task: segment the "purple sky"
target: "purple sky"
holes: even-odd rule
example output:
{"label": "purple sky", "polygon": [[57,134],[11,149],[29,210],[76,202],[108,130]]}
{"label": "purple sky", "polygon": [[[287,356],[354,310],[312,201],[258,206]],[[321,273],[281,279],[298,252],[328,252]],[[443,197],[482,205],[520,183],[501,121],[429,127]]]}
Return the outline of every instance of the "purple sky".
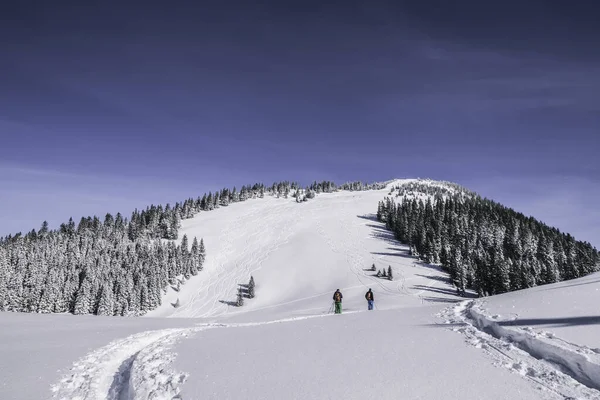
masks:
{"label": "purple sky", "polygon": [[538,0],[523,2],[439,1],[340,2],[272,2],[176,2],[68,2],[15,2],[0,9],[0,235],[38,228],[45,218],[55,227],[70,217],[120,211],[127,215],[136,207],[180,200],[222,187],[286,179],[305,183],[315,180],[384,180],[397,177],[424,177],[454,181],[599,246],[600,148],[600,5],[584,0],[575,2]]}

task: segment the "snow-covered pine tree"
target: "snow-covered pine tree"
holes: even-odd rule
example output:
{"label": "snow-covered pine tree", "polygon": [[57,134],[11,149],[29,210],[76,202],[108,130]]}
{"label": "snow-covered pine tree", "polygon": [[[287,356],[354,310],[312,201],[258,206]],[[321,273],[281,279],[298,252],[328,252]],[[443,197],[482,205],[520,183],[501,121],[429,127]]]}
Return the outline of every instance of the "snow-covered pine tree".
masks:
{"label": "snow-covered pine tree", "polygon": [[8,283],[9,277],[8,262],[6,252],[2,246],[0,246],[0,311],[6,311],[7,306],[8,290]]}
{"label": "snow-covered pine tree", "polygon": [[391,266],[388,267],[387,276],[389,280],[393,280],[393,276]]}
{"label": "snow-covered pine tree", "polygon": [[239,307],[243,306],[244,302],[243,295],[241,288],[238,288],[237,300],[236,305]]}
{"label": "snow-covered pine tree", "polygon": [[[397,187],[397,196],[402,196],[402,202],[396,205],[392,199],[386,198],[377,205],[378,220],[386,222],[386,226],[399,241],[409,245],[410,254],[429,262],[439,262],[450,274],[453,280],[463,280],[459,275],[464,275],[464,285],[476,289],[480,296],[530,287],[534,285],[575,278],[600,269],[598,251],[587,242],[575,242],[572,237],[492,201],[481,197],[455,184],[432,185],[418,181]],[[428,195],[429,201],[416,200],[423,194]],[[461,253],[460,260],[457,259],[456,251]]]}
{"label": "snow-covered pine tree", "polygon": [[201,266],[201,262],[200,247],[198,241],[195,236],[192,243],[192,247],[190,253],[190,272],[193,276],[197,275],[199,270]]}
{"label": "snow-covered pine tree", "polygon": [[102,287],[99,302],[98,308],[96,314],[99,315],[111,316],[114,315],[114,297],[112,289],[108,284],[104,284]]}
{"label": "snow-covered pine tree", "polygon": [[456,287],[459,294],[464,296],[466,284],[466,276],[465,267],[462,256],[461,251],[454,246],[451,251],[450,271],[452,271],[451,278],[453,282]]}

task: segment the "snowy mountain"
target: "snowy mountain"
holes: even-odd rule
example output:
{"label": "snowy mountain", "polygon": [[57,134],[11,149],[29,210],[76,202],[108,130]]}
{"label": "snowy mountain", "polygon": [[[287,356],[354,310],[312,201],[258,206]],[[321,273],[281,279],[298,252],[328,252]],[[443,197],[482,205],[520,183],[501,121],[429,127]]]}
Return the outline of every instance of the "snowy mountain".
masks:
{"label": "snowy mountain", "polygon": [[[45,315],[15,312],[0,313],[0,398],[33,399],[312,398],[444,398],[529,399],[600,398],[600,353],[593,341],[598,333],[594,299],[600,289],[600,276],[596,273],[577,279],[479,298],[469,287],[458,297],[453,270],[415,257],[416,244],[401,244],[391,219],[377,220],[378,206],[383,202],[388,216],[391,208],[414,200],[460,199],[461,205],[478,196],[454,184],[422,180],[395,180],[371,187],[346,186],[344,190],[317,184],[304,190],[285,183],[280,189],[259,191],[242,201],[234,201],[209,210],[193,210],[202,200],[186,206],[189,214],[176,225],[178,240],[162,239],[165,249],[153,248],[156,254],[175,254],[171,268],[154,267],[148,255],[134,259],[146,268],[156,268],[176,278],[155,292],[142,290],[138,294],[161,293],[160,304],[146,311],[143,318],[61,314]],[[333,293],[338,288],[343,294],[342,315],[333,314]],[[370,287],[375,295],[375,309],[368,312],[365,293]],[[314,191],[315,196],[299,203],[293,194]],[[195,256],[199,265],[195,274],[185,272]],[[253,296],[248,296],[250,278],[254,279]],[[129,249],[141,248],[132,239]],[[193,251],[192,240],[197,237],[198,248]],[[143,277],[138,269],[131,277]],[[420,225],[428,231],[425,217]],[[236,304],[241,293],[243,306]],[[94,281],[90,287],[103,288]]]}

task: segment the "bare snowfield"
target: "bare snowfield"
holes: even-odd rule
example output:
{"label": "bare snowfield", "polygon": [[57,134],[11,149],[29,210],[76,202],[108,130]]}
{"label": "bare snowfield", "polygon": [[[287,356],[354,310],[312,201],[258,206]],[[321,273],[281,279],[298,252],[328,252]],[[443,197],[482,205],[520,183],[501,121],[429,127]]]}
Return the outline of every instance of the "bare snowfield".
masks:
{"label": "bare snowfield", "polygon": [[[169,289],[160,307],[141,318],[0,313],[0,399],[272,399],[277,398],[328,399],[332,398],[427,399],[600,399],[600,386],[597,303],[600,275],[481,299],[457,297],[444,272],[435,266],[419,263],[373,218],[378,204],[390,191],[386,190],[321,194],[305,203],[268,196],[220,208],[183,221],[180,236],[203,238],[208,252],[203,271],[176,290]],[[243,307],[233,307],[239,285],[247,283],[251,274],[256,282],[256,298],[246,299]],[[344,296],[342,315],[331,314],[333,292],[339,288]],[[393,269],[394,280],[379,279],[368,269],[372,266]],[[374,289],[376,309],[368,312],[364,294],[368,288]],[[388,187],[403,183],[393,181]]]}

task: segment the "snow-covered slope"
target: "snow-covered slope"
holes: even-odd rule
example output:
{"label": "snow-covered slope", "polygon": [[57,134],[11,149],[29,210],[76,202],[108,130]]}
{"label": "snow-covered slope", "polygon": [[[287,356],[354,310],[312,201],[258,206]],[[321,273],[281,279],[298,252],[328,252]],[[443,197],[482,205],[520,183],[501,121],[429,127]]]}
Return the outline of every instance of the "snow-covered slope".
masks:
{"label": "snow-covered slope", "polygon": [[[268,197],[230,205],[183,221],[180,235],[203,237],[208,252],[203,271],[185,283],[178,292],[171,289],[159,308],[147,314],[151,317],[212,317],[251,312],[280,317],[328,310],[334,290],[340,288],[344,295],[346,309],[364,309],[364,294],[370,286],[377,294],[379,308],[393,308],[443,300],[455,294],[441,272],[435,267],[419,265],[376,220],[377,205],[387,194],[390,188],[414,180],[396,180],[388,183],[388,189],[369,191],[324,193],[304,203],[296,203],[294,199]],[[238,285],[248,283],[252,274],[256,283],[256,298],[246,300],[243,308],[227,305],[236,301]],[[374,272],[367,270],[374,264],[378,270],[391,266],[395,280],[390,281],[376,277]],[[180,305],[177,309],[173,306],[178,298]]]}
{"label": "snow-covered slope", "polygon": [[[0,313],[0,399],[147,399],[312,398],[444,399],[453,398],[518,399],[600,399],[598,365],[596,299],[600,284],[600,275],[483,299],[457,297],[444,272],[411,258],[374,217],[378,204],[393,187],[412,180],[398,180],[379,191],[324,193],[300,205],[292,199],[268,197],[230,205],[183,222],[182,233],[204,238],[208,253],[203,271],[181,286],[180,292],[169,289],[162,306],[143,318],[134,318]],[[235,301],[238,285],[247,283],[252,274],[256,282],[256,296],[240,308],[227,304]],[[331,314],[333,290],[340,288],[344,295],[343,315]],[[394,280],[377,279],[369,269],[374,262],[378,270],[392,266]],[[369,287],[375,292],[376,309],[368,312],[364,294]],[[179,299],[180,307],[172,306]]]}
{"label": "snow-covered slope", "polygon": [[513,292],[482,299],[465,301],[438,314],[455,331],[464,335],[468,343],[485,351],[498,366],[512,370],[564,398],[600,398],[600,343],[598,339],[600,332],[600,316],[598,312],[597,300],[600,293],[600,272],[582,278]]}

